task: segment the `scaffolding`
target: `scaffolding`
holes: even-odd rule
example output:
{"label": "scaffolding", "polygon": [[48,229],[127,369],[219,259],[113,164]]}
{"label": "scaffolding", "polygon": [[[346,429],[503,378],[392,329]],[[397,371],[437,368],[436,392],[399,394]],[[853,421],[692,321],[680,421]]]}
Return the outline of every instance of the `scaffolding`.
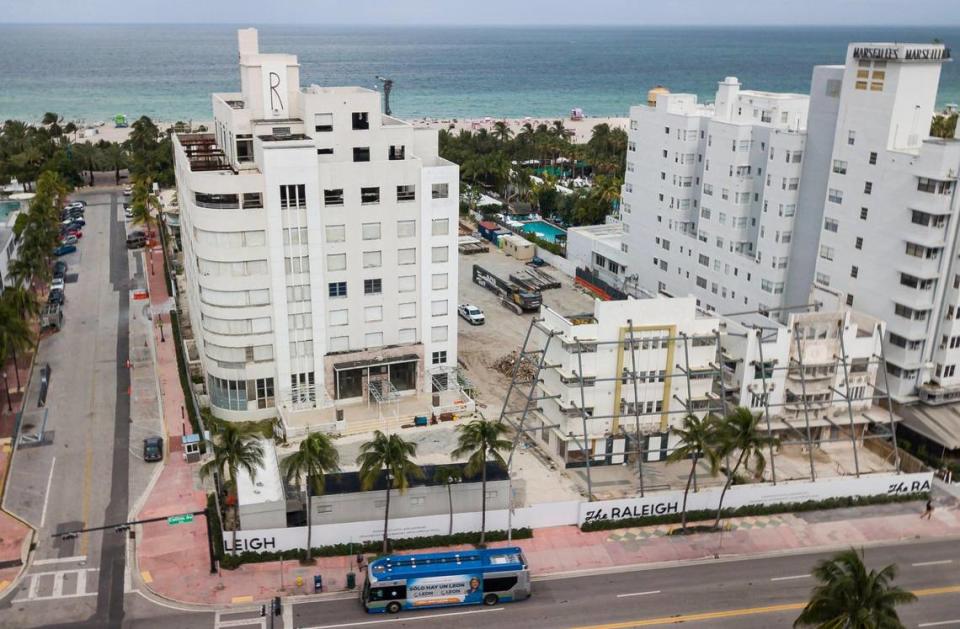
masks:
{"label": "scaffolding", "polygon": [[[568,433],[583,453],[588,500],[594,500],[591,466],[611,456],[611,452],[595,453],[589,449],[593,439],[587,427],[592,420],[613,420],[607,436],[624,437],[626,449],[613,455],[624,457],[624,465],[633,457],[641,497],[649,489],[644,480],[644,464],[652,453],[668,455],[674,450],[667,442],[670,427],[669,416],[695,414],[724,416],[740,405],[739,390],[725,382],[727,376],[723,337],[757,338],[757,361],[744,356],[743,377],[737,384],[742,388],[749,367],[759,372],[762,408],[757,416],[768,437],[780,436],[776,447],[771,443],[767,455],[771,482],[778,483],[777,461],[785,446],[799,446],[809,459],[809,480],[817,480],[815,453],[828,443],[849,442],[853,450],[854,476],[862,474],[860,451],[868,440],[886,440],[892,445],[894,470],[900,474],[900,458],[888,382],[881,323],[873,321],[869,335],[880,340],[866,362],[858,361],[860,369],[876,367],[876,375],[866,378],[866,395],[855,396],[851,389],[851,359],[844,336],[849,311],[840,309],[835,331],[839,351],[833,354],[831,375],[843,374],[839,385],[827,387],[831,397],[826,406],[832,412],[820,415],[828,424],[813,428],[810,415],[815,409],[807,393],[809,376],[805,364],[806,345],[801,337],[801,321],[795,320],[792,330],[785,325],[767,326],[737,320],[746,315],[768,316],[770,311],[752,311],[710,316],[737,323],[744,332],[716,329],[709,334],[690,335],[673,331],[658,337],[636,337],[634,321],[628,319],[618,340],[573,339],[577,368],[573,373],[579,392],[579,404],[573,403],[580,418],[581,434]],[[541,392],[544,371],[560,367],[547,364],[547,352],[559,333],[545,325],[543,318],[536,317],[531,320],[513,370],[499,419],[515,431],[507,468],[512,464],[513,454],[525,433],[559,426],[545,422],[533,428],[527,426],[532,414],[537,413],[543,418],[541,402],[562,397]],[[649,382],[650,374],[638,370],[637,351],[645,343],[660,343],[668,347],[668,370],[662,374],[665,392],[671,392],[671,381],[682,378],[686,383],[686,395],[671,395],[680,408],[643,411],[638,394],[639,384]],[[617,377],[603,378],[584,375],[583,357],[586,345],[622,345],[626,365],[618,365]],[[606,381],[633,389],[633,405],[614,404],[613,415],[597,415],[587,406],[585,388]],[[764,356],[764,345],[782,333],[792,333],[795,352],[788,351],[789,361],[784,366]],[[716,357],[704,370],[690,365],[690,345],[713,345]],[[775,372],[786,370],[784,398],[779,404],[770,402]],[[867,411],[855,413],[853,405],[869,399],[871,411],[886,408],[885,422],[866,415]],[[692,380],[706,377],[712,380],[706,399],[693,397]],[[799,403],[787,400],[786,378],[799,379],[801,393]],[[644,445],[648,437],[660,433],[664,447],[652,449]],[[778,309],[819,312],[819,303]],[[619,424],[624,417],[632,421],[632,431]],[[876,383],[883,377],[882,390]],[[838,465],[838,473],[848,473]],[[729,453],[726,468],[730,471]],[[802,415],[802,424],[795,423]]]}

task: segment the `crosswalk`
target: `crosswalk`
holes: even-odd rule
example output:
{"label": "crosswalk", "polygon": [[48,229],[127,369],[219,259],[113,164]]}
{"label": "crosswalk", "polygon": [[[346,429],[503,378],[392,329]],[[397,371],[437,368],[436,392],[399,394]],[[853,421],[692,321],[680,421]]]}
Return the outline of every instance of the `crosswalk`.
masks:
{"label": "crosswalk", "polygon": [[[259,607],[258,608],[245,609],[216,612],[214,627],[216,629],[238,628],[239,629],[266,629],[268,617],[260,617]],[[282,627],[279,617],[273,627]]]}
{"label": "crosswalk", "polygon": [[96,595],[97,578],[98,568],[79,568],[28,573],[24,578],[20,586],[19,596],[12,601],[19,603],[83,597]]}

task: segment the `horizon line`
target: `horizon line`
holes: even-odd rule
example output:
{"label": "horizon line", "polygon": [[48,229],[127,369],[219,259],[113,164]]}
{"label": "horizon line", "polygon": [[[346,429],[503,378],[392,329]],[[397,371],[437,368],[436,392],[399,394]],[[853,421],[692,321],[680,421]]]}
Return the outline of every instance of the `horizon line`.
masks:
{"label": "horizon line", "polygon": [[741,23],[706,23],[698,24],[666,22],[660,23],[569,23],[562,22],[545,24],[536,23],[514,24],[497,24],[454,22],[440,22],[432,24],[331,22],[278,22],[248,21],[240,22],[196,21],[146,22],[126,21],[95,21],[73,22],[43,21],[8,21],[0,25],[0,28],[7,26],[246,26],[252,25],[267,26],[280,26],[301,28],[320,27],[400,28],[425,29],[440,27],[453,28],[484,28],[506,30],[522,28],[607,28],[616,29],[639,28],[682,28],[687,29],[708,28],[782,28],[786,29],[805,28],[843,29],[860,28],[960,28],[960,22],[934,25],[915,23],[880,23],[838,24],[808,23],[787,24],[779,22],[745,24]]}

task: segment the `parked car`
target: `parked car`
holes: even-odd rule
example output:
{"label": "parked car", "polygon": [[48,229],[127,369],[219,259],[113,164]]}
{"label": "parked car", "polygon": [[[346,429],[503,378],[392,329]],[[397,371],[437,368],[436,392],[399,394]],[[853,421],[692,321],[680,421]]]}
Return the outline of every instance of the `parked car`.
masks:
{"label": "parked car", "polygon": [[59,260],[53,264],[52,273],[54,278],[61,277],[65,277],[68,269],[68,265],[65,261]]}
{"label": "parked car", "polygon": [[142,233],[132,233],[128,235],[126,241],[126,245],[128,249],[138,249],[144,247],[146,244],[146,236]]}
{"label": "parked car", "polygon": [[50,286],[52,291],[58,289],[62,291],[65,289],[65,281],[63,276],[59,277],[54,277],[51,282]]}
{"label": "parked car", "polygon": [[54,256],[58,257],[73,253],[77,251],[76,245],[61,245],[53,251]]}
{"label": "parked car", "polygon": [[48,303],[52,304],[63,305],[65,301],[65,294],[63,289],[52,289],[48,296]]}
{"label": "parked car", "polygon": [[472,325],[482,325],[485,321],[485,317],[483,311],[478,307],[468,304],[461,304],[458,308],[458,314]]}
{"label": "parked car", "polygon": [[85,226],[85,220],[81,217],[74,218],[70,217],[60,222],[62,226],[71,226],[76,225],[80,227]]}
{"label": "parked car", "polygon": [[82,229],[79,227],[70,227],[61,230],[60,234],[61,238],[68,236],[74,236],[79,239],[82,238]]}
{"label": "parked car", "polygon": [[126,196],[131,196],[132,194],[132,186],[130,185],[125,185],[123,189],[123,195]]}
{"label": "parked car", "polygon": [[133,217],[133,211],[131,207],[128,206],[124,208],[124,218],[127,220],[131,220]]}
{"label": "parked car", "polygon": [[76,235],[68,234],[61,237],[60,244],[63,245],[76,245],[79,240]]}
{"label": "parked car", "polygon": [[145,461],[150,462],[161,461],[163,458],[163,438],[158,436],[144,438],[143,444],[143,457]]}

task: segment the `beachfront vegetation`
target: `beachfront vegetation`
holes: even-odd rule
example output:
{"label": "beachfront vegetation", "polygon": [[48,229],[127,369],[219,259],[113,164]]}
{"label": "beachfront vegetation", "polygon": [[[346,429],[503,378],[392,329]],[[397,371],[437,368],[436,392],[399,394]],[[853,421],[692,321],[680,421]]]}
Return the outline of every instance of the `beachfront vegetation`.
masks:
{"label": "beachfront vegetation", "polygon": [[99,141],[80,141],[80,129],[74,122],[65,122],[57,113],[47,112],[39,123],[31,124],[16,120],[6,120],[0,128],[0,185],[15,180],[23,184],[26,191],[33,191],[40,174],[47,171],[56,172],[65,184],[74,187],[94,184],[94,172],[114,172],[114,183],[120,184],[122,170],[129,170],[131,176],[138,175],[157,182],[162,186],[171,186],[174,182],[173,160],[170,130],[162,131],[145,115],[132,124],[129,140],[122,143]]}
{"label": "beachfront vegetation", "polygon": [[312,563],[312,497],[323,493],[325,474],[339,471],[339,453],[331,439],[324,433],[313,432],[308,434],[296,451],[282,460],[280,466],[287,483],[299,486],[302,481],[306,479],[307,538],[306,561]]}
{"label": "beachfront vegetation", "polygon": [[903,627],[896,608],[901,605],[917,601],[915,595],[893,584],[897,571],[896,566],[891,564],[878,571],[868,570],[863,561],[863,552],[850,548],[818,563],[811,574],[820,582],[813,590],[810,600],[794,623],[793,627],[815,627],[864,629]]}
{"label": "beachfront vegetation", "polygon": [[952,139],[955,135],[959,114],[955,112],[949,115],[939,114],[934,116],[929,134],[933,137]]}
{"label": "beachfront vegetation", "polygon": [[[601,224],[605,216],[616,208],[624,175],[627,138],[625,131],[612,128],[606,123],[594,127],[591,138],[585,145],[570,142],[570,133],[559,119],[551,125],[541,124],[535,127],[528,122],[516,135],[503,121],[494,123],[492,130],[463,131],[455,135],[443,129],[440,133],[440,156],[460,165],[461,186],[467,197],[466,206],[475,210],[479,189],[496,193],[508,205],[524,204],[547,216],[551,216],[568,225]],[[592,180],[590,188],[577,188],[570,194],[561,193],[558,188],[560,178],[569,179],[582,178]],[[540,181],[529,179],[534,174]]]}
{"label": "beachfront vegetation", "polygon": [[481,419],[477,419],[468,423],[457,426],[458,440],[457,448],[450,454],[454,459],[466,457],[467,461],[463,471],[467,477],[473,477],[480,473],[482,481],[482,506],[480,546],[485,545],[487,462],[492,460],[495,464],[505,469],[507,464],[500,452],[511,450],[511,441],[502,438],[507,429],[503,423]]}

